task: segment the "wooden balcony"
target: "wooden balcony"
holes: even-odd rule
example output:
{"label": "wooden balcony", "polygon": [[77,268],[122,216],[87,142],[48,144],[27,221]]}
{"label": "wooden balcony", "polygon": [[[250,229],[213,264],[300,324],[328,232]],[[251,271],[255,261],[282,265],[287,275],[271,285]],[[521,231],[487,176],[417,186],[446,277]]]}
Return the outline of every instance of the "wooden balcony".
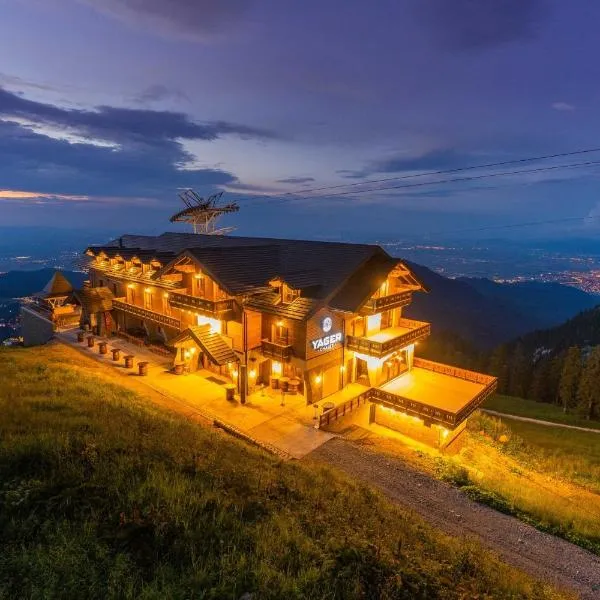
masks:
{"label": "wooden balcony", "polygon": [[140,268],[131,268],[127,269],[121,266],[111,265],[108,263],[94,263],[90,265],[90,269],[98,271],[98,273],[109,278],[121,281],[128,281],[141,283],[166,289],[178,289],[182,288],[181,280],[156,279],[152,279],[153,271],[148,271],[144,274]]}
{"label": "wooden balcony", "polygon": [[179,320],[164,314],[127,303],[124,299],[113,299],[113,308],[115,309],[144,320],[149,320],[164,326],[170,327],[177,330],[181,330],[181,323]]}
{"label": "wooden balcony", "polygon": [[379,358],[406,347],[425,338],[430,335],[430,324],[423,322],[406,319],[401,319],[398,326],[384,329],[372,335],[363,337],[350,336],[346,336],[346,346],[350,350],[371,356]]}
{"label": "wooden balcony", "polygon": [[403,290],[392,294],[376,298],[369,299],[365,305],[361,309],[359,313],[365,315],[376,314],[388,309],[405,306],[410,304],[412,300],[412,290]]}
{"label": "wooden balcony", "polygon": [[174,292],[169,294],[169,303],[174,307],[197,312],[206,316],[217,318],[221,320],[227,320],[232,317],[234,308],[234,299],[227,299],[214,301],[181,293]]}
{"label": "wooden balcony", "polygon": [[378,388],[371,388],[370,400],[388,407],[420,418],[427,422],[436,423],[453,430],[473,413],[496,389],[497,381],[494,377],[421,359],[415,357],[413,369]]}
{"label": "wooden balcony", "polygon": [[267,340],[262,340],[261,349],[263,356],[282,362],[289,362],[293,354],[293,350],[291,345],[286,343]]}

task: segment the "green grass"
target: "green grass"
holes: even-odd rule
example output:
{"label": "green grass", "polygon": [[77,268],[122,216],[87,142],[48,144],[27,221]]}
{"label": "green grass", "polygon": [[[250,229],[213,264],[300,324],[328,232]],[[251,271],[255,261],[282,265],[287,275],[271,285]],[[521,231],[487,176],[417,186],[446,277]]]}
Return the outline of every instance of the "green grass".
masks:
{"label": "green grass", "polygon": [[0,350],[0,599],[43,598],[237,599],[249,591],[257,599],[450,598],[555,599],[563,596],[504,564],[472,542],[451,539],[385,501],[378,493],[326,468],[284,463],[258,450],[153,407],[146,398],[73,367],[73,351],[57,346],[36,349]]}
{"label": "green grass", "polygon": [[569,413],[565,414],[560,407],[556,405],[528,400],[516,397],[502,395],[498,394],[487,399],[482,407],[484,408],[513,415],[532,418],[588,428],[600,429],[600,422],[581,419],[577,415]]}
{"label": "green grass", "polygon": [[[516,452],[520,459],[534,465],[539,471],[558,475],[594,491],[600,494],[600,434],[544,426],[533,423],[506,419],[505,421],[514,435],[518,436],[524,443],[523,447],[518,448]],[[529,451],[534,448],[534,452]]]}
{"label": "green grass", "polygon": [[454,460],[468,469],[469,481],[468,486],[476,486],[484,499],[487,494],[507,512],[543,530],[556,534],[600,555],[600,434],[552,427],[532,423],[492,417],[482,413],[473,417],[469,424],[469,437],[464,449]]}

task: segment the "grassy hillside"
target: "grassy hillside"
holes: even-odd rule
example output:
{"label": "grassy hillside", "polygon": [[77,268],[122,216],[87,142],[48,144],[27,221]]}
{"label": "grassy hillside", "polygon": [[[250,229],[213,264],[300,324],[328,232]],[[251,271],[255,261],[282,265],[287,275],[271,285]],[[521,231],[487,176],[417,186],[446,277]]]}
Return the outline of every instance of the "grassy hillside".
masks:
{"label": "grassy hillside", "polygon": [[151,406],[148,400],[123,388],[92,376],[69,362],[70,354],[54,346],[34,350],[0,349],[0,598],[239,598],[248,591],[256,598],[558,598],[562,596],[505,566],[475,544],[450,539],[384,501],[378,494],[325,468],[314,469],[281,461]]}
{"label": "grassy hillside", "polygon": [[570,425],[596,429],[600,429],[600,422],[583,419],[572,413],[564,413],[561,407],[554,404],[519,398],[517,397],[497,394],[487,399],[484,404],[484,408],[496,411],[519,416],[543,420]]}
{"label": "grassy hillside", "polygon": [[369,438],[369,444],[397,456],[401,456],[416,467],[450,483],[463,490],[470,498],[517,517],[543,531],[553,533],[600,555],[600,434],[555,428],[539,424],[500,419],[482,414],[477,414],[470,420],[468,429],[461,442],[460,452],[453,456],[443,456],[422,446],[373,436]]}

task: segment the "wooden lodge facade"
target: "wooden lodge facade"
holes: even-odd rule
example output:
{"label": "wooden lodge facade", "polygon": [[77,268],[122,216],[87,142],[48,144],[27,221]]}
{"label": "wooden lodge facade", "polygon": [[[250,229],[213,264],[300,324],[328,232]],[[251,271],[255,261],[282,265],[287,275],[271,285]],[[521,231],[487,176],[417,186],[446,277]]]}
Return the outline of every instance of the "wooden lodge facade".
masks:
{"label": "wooden lodge facade", "polygon": [[[207,369],[235,383],[242,401],[260,385],[303,395],[309,404],[325,402],[353,383],[371,407],[369,419],[406,432],[401,423],[395,425],[388,415],[396,412],[412,419],[409,430],[418,420],[424,430],[434,428],[436,439],[460,431],[468,417],[495,388],[495,378],[420,360],[414,356],[415,345],[430,334],[430,324],[406,318],[402,313],[415,293],[426,290],[405,265],[375,245],[168,233],[157,236],[124,236],[107,245],[89,247],[91,285],[87,293],[103,298],[95,313],[82,304],[82,319],[101,333],[140,337],[157,347],[170,348],[176,373]],[[328,426],[343,415],[339,406],[321,416],[321,426]],[[448,400],[443,399],[450,385]]]}

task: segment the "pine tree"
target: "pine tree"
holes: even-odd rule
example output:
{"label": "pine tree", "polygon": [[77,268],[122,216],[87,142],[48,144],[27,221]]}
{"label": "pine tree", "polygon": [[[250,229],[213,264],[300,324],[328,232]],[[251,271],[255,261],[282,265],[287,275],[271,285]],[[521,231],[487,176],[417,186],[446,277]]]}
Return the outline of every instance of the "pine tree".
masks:
{"label": "pine tree", "polygon": [[526,354],[522,344],[518,343],[513,352],[510,360],[509,373],[509,383],[508,390],[511,395],[521,397],[525,397],[528,391],[531,374],[531,362]]}
{"label": "pine tree", "polygon": [[565,413],[577,404],[577,393],[581,371],[581,353],[579,347],[570,347],[567,351],[563,364],[558,389],[559,398]]}
{"label": "pine tree", "polygon": [[528,397],[537,401],[551,403],[553,402],[556,394],[556,385],[554,381],[555,377],[553,373],[553,360],[545,356],[537,362],[534,369],[529,390]]}
{"label": "pine tree", "polygon": [[595,346],[591,351],[582,370],[578,390],[578,403],[577,407],[579,412],[587,419],[592,419],[600,407],[600,346]]}
{"label": "pine tree", "polygon": [[500,345],[495,349],[490,357],[488,368],[490,373],[498,378],[498,393],[506,393],[508,389],[509,377],[508,351],[506,345]]}

